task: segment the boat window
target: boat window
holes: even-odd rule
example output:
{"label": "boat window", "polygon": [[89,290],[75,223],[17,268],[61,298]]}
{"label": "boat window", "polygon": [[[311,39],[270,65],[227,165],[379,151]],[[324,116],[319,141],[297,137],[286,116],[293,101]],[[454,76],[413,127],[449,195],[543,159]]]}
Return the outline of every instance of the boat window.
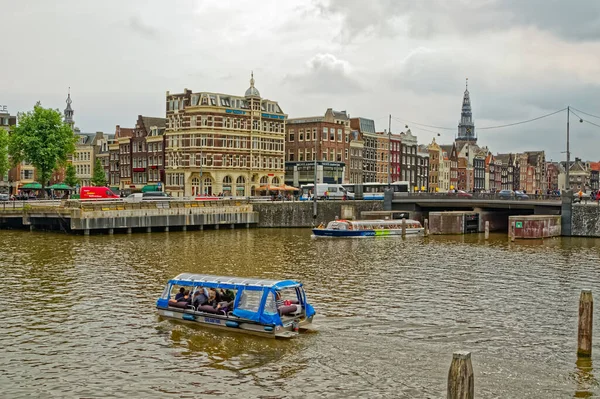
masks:
{"label": "boat window", "polygon": [[260,301],[262,297],[263,291],[257,291],[243,290],[240,299],[238,308],[243,310],[247,310],[255,312],[259,311],[258,310],[260,305]]}
{"label": "boat window", "polygon": [[274,296],[274,294],[266,291],[265,295],[267,295],[266,303],[265,304],[264,313],[275,314],[277,313],[277,308]]}

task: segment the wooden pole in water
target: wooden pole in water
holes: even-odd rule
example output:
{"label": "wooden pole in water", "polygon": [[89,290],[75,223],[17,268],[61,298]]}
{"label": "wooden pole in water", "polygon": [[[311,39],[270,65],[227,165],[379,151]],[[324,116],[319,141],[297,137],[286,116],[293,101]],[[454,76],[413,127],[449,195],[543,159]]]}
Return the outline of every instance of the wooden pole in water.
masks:
{"label": "wooden pole in water", "polygon": [[401,236],[404,237],[405,237],[406,233],[406,219],[403,218],[402,220],[401,229]]}
{"label": "wooden pole in water", "polygon": [[511,241],[515,241],[515,222],[513,221],[510,226],[510,237]]}
{"label": "wooden pole in water", "polygon": [[424,235],[426,238],[429,234],[429,222],[427,218],[425,219],[424,220]]}
{"label": "wooden pole in water", "polygon": [[484,236],[485,240],[488,240],[489,238],[489,221],[485,221]]}
{"label": "wooden pole in water", "polygon": [[447,395],[447,399],[474,399],[474,378],[470,352],[459,351],[454,353],[448,376]]}
{"label": "wooden pole in water", "polygon": [[580,357],[591,357],[592,351],[592,336],[593,314],[593,299],[591,290],[582,290],[580,294],[579,307],[578,334],[578,346],[577,355]]}

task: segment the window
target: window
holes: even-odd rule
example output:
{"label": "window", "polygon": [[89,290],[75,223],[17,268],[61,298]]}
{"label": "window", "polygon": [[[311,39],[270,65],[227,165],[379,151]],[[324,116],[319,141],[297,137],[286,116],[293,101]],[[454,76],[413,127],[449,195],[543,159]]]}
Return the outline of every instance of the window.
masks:
{"label": "window", "polygon": [[251,291],[246,289],[242,291],[239,302],[238,309],[243,310],[249,310],[247,311],[257,312],[258,310],[263,293],[263,291]]}
{"label": "window", "polygon": [[325,127],[323,129],[322,139],[323,141],[327,141],[328,139],[328,129],[329,128]]}
{"label": "window", "polygon": [[337,129],[337,133],[338,137],[337,138],[338,142],[342,142],[343,138],[342,131],[342,129]]}

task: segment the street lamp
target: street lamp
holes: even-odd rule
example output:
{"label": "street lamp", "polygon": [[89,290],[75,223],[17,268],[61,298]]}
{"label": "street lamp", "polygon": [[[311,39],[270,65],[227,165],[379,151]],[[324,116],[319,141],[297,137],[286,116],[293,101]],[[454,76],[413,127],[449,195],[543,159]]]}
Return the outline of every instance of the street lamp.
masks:
{"label": "street lamp", "polygon": [[389,115],[388,134],[388,185],[392,184],[391,183],[391,151],[392,147],[391,136],[391,114]]}

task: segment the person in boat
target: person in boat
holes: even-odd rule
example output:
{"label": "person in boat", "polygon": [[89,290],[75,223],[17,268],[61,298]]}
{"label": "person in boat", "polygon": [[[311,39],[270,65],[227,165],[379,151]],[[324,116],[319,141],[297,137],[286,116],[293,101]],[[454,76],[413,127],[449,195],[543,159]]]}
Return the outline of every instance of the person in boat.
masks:
{"label": "person in boat", "polygon": [[183,302],[190,303],[191,300],[189,290],[184,290],[183,296],[178,298],[176,295],[176,299],[169,299],[169,303],[178,303]]}
{"label": "person in boat", "polygon": [[185,288],[183,287],[182,286],[177,294],[176,293],[175,300],[176,302],[180,300],[184,297],[185,293]]}
{"label": "person in boat", "polygon": [[196,309],[202,306],[207,304],[209,299],[205,294],[203,289],[201,289],[194,292],[192,304]]}

